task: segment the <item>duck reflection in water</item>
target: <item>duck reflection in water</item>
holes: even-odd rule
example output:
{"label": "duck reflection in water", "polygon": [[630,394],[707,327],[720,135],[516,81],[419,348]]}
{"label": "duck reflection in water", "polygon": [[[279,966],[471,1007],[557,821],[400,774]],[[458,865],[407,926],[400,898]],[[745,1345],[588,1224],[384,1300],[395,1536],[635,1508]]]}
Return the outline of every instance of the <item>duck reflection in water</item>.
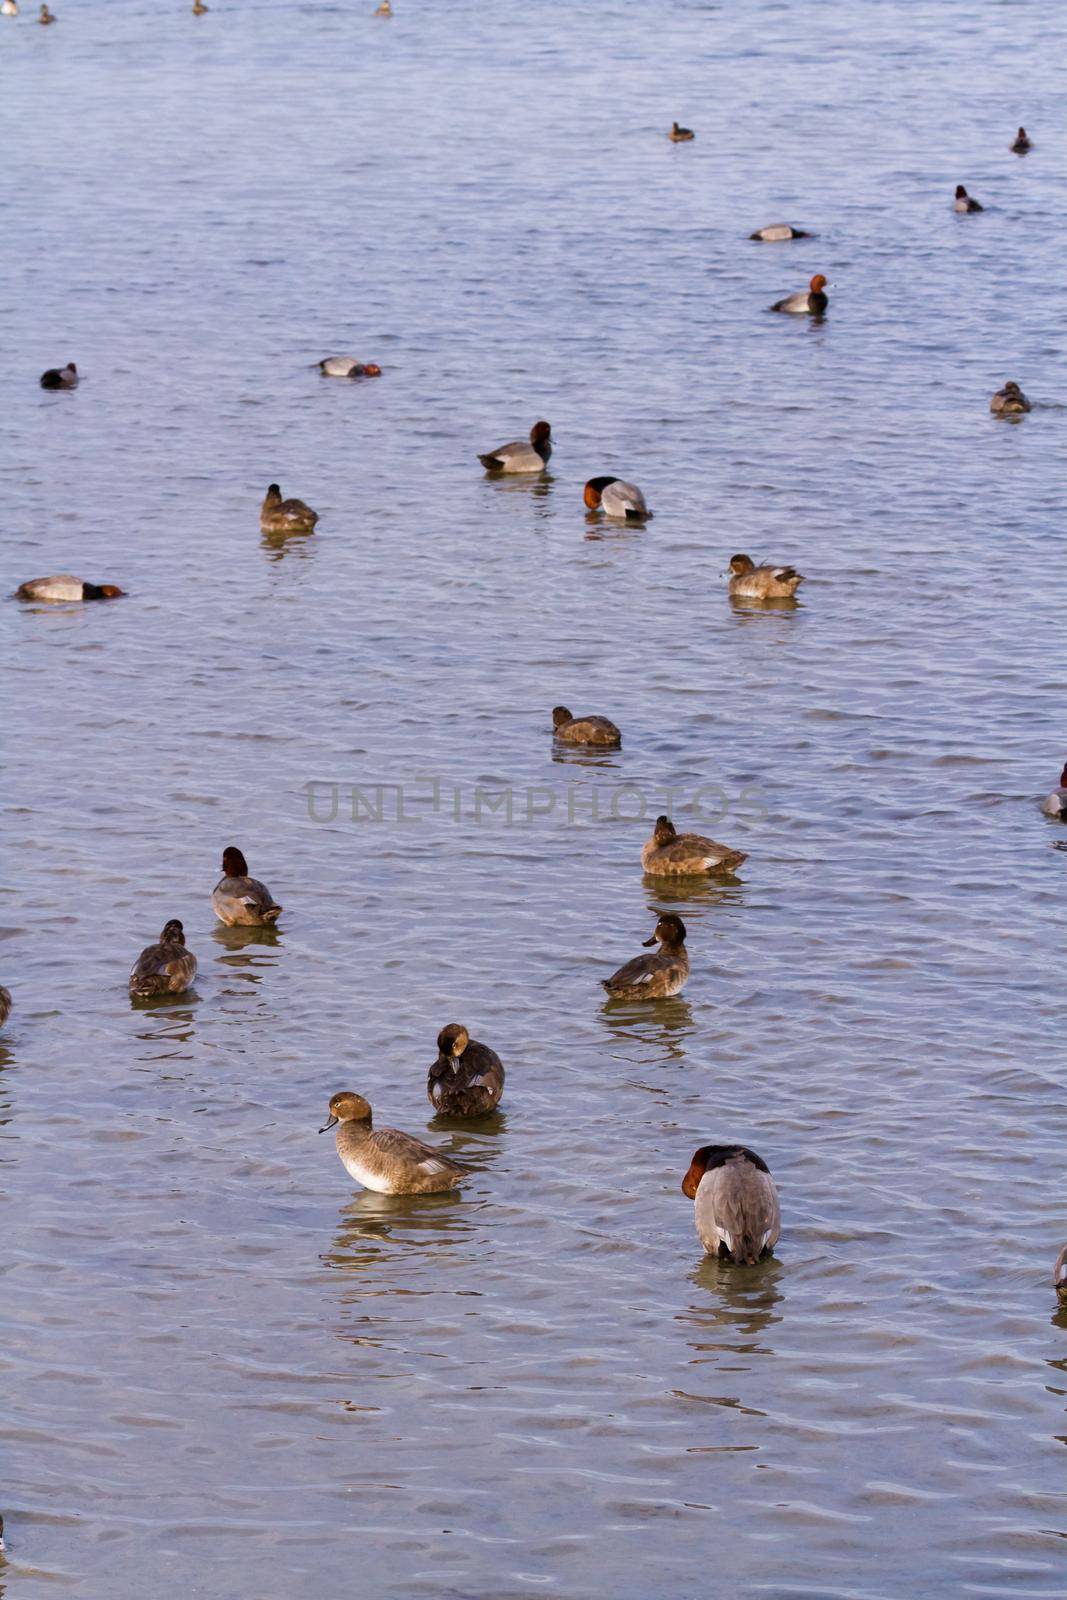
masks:
{"label": "duck reflection in water", "polygon": [[[689,1281],[701,1294],[676,1315],[693,1352],[692,1366],[718,1366],[725,1356],[735,1370],[737,1357],[775,1355],[771,1333],[783,1319],[781,1283],[785,1269],[781,1262],[769,1255],[755,1267],[739,1273],[727,1259],[706,1255],[689,1274]],[[739,1403],[722,1398],[719,1404]]]}
{"label": "duck reflection in water", "polygon": [[743,881],[730,875],[721,876],[717,879],[710,876],[669,878],[643,874],[644,887],[650,896],[648,904],[649,913],[654,917],[659,915],[661,906],[687,905],[691,908],[717,906],[738,906],[743,905],[746,887]]}
{"label": "duck reflection in water", "polygon": [[608,1000],[600,1008],[600,1020],[615,1036],[618,1041],[640,1046],[640,1069],[670,1063],[684,1066],[688,1061],[687,1040],[694,1027],[694,1019],[689,1002],[681,995],[657,1001],[652,1006],[646,1001],[627,1003]]}
{"label": "duck reflection in water", "polygon": [[310,559],[318,547],[319,542],[312,530],[294,530],[287,532],[262,530],[260,542],[261,547],[273,561],[279,561],[288,556]]}

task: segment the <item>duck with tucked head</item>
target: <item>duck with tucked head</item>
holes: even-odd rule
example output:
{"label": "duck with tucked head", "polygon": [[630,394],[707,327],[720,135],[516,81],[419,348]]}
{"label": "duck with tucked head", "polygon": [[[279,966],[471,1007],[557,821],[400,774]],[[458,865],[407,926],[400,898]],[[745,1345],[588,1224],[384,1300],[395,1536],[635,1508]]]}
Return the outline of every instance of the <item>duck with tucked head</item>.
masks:
{"label": "duck with tucked head", "polygon": [[43,603],[65,603],[111,599],[125,596],[123,591],[115,584],[95,584],[69,574],[59,574],[26,581],[20,585],[16,593],[19,600]]}
{"label": "duck with tucked head", "polygon": [[634,484],[609,476],[598,476],[585,483],[583,494],[584,502],[590,511],[603,511],[606,516],[626,521],[646,521],[654,515],[648,508],[642,491]]}
{"label": "duck with tucked head", "polygon": [[794,239],[814,237],[807,232],[798,229],[787,223],[779,223],[765,226],[748,235],[750,240],[764,242],[778,242]]}
{"label": "duck with tucked head", "polygon": [[780,1210],[776,1186],[764,1160],[747,1147],[734,1145],[708,1145],[697,1149],[681,1185],[683,1194],[694,1200],[696,1230],[708,1255],[726,1255],[740,1265],[755,1265],[763,1254],[771,1252],[780,1235]]}
{"label": "duck with tucked head", "polygon": [[729,566],[731,574],[727,590],[732,597],[761,600],[793,598],[804,577],[789,566],[757,565],[749,555],[740,553],[732,556]]}
{"label": "duck with tucked head", "polygon": [[1026,132],[1025,128],[1019,127],[1015,138],[1010,147],[1013,152],[1021,154],[1028,152],[1032,147],[1032,142]]}
{"label": "duck with tucked head", "polygon": [[709,873],[733,873],[747,858],[747,853],[725,847],[706,837],[693,833],[679,834],[669,816],[661,815],[656,820],[653,832],[642,848],[641,861],[644,873],[655,876],[691,876]]}
{"label": "duck with tucked head", "polygon": [[261,510],[260,523],[262,531],[275,533],[302,532],[312,532],[319,518],[317,514],[301,500],[293,498],[283,500],[279,485],[273,482],[268,488]]}
{"label": "duck with tucked head", "polygon": [[644,944],[644,948],[658,944],[662,947],[654,954],[635,957],[602,983],[610,998],[625,1000],[659,999],[675,995],[682,989],[690,973],[690,961],[685,947],[686,927],[679,916],[667,913],[659,918],[652,936]]}
{"label": "duck with tucked head", "polygon": [[1020,415],[1031,411],[1031,404],[1016,381],[1009,381],[992,396],[989,407],[991,413],[999,415]]}
{"label": "duck with tucked head", "polygon": [[672,142],[688,142],[693,140],[695,136],[693,131],[687,128],[680,126],[677,122],[673,122],[672,127],[668,136]]}
{"label": "duck with tucked head", "polygon": [[212,906],[217,918],[227,926],[261,926],[275,923],[283,908],[277,904],[264,883],[249,876],[247,864],[242,852],[236,846],[225,847],[222,858],[222,877],[212,893]]}
{"label": "duck with tucked head", "polygon": [[76,386],[79,379],[75,362],[68,362],[65,367],[58,369],[47,369],[40,378],[40,386],[47,389],[70,389]]}
{"label": "duck with tucked head", "polygon": [[158,943],[143,950],[133,968],[129,980],[129,992],[132,997],[144,997],[162,994],[178,994],[187,990],[195,977],[197,969],[196,957],[186,947],[183,926],[180,920],[172,919],[165,924]]}
{"label": "duck with tucked head", "polygon": [[1060,1306],[1067,1311],[1067,1245],[1064,1245],[1057,1258],[1054,1269],[1053,1280]]}
{"label": "duck with tucked head", "polygon": [[808,290],[793,294],[773,304],[770,309],[775,312],[797,315],[808,314],[818,316],[824,315],[828,307],[828,297],[824,290],[829,286],[825,276],[820,273],[811,278]]}
{"label": "duck with tucked head", "polygon": [[318,365],[322,373],[327,376],[348,378],[361,377],[376,377],[381,375],[381,368],[375,363],[363,363],[351,356],[333,356],[321,360]]}
{"label": "duck with tucked head", "polygon": [[535,423],[531,430],[528,441],[513,441],[477,458],[487,471],[498,474],[526,474],[540,472],[546,467],[552,453],[551,425],[546,421],[542,420]]}
{"label": "duck with tucked head", "polygon": [[0,1027],[5,1024],[10,1014],[12,1007],[12,997],[10,992],[5,986],[0,986]]}
{"label": "duck with tucked head", "polygon": [[440,1192],[457,1187],[469,1174],[469,1169],[441,1151],[410,1134],[394,1129],[373,1130],[371,1106],[364,1097],[352,1092],[341,1092],[330,1098],[328,1120],[318,1132],[337,1127],[336,1142],[337,1152],[347,1172],[363,1187],[378,1193],[399,1194]]}
{"label": "duck with tucked head", "polygon": [[1045,814],[1055,818],[1067,818],[1067,764],[1065,764],[1060,776],[1058,787],[1052,791],[1043,803],[1042,810]]}
{"label": "duck with tucked head", "polygon": [[428,1097],[436,1112],[452,1116],[481,1117],[494,1110],[500,1101],[504,1085],[504,1070],[499,1057],[492,1049],[472,1039],[463,1025],[450,1024],[441,1030],[437,1040],[438,1057],[429,1070],[427,1086]]}
{"label": "duck with tucked head", "polygon": [[575,717],[567,707],[555,706],[552,712],[554,737],[562,742],[580,745],[591,745],[617,748],[621,747],[621,733],[615,724],[605,717],[594,715]]}
{"label": "duck with tucked head", "polygon": [[976,213],[981,212],[985,209],[977,200],[970,196],[963,185],[959,184],[955,189],[954,210],[958,213]]}

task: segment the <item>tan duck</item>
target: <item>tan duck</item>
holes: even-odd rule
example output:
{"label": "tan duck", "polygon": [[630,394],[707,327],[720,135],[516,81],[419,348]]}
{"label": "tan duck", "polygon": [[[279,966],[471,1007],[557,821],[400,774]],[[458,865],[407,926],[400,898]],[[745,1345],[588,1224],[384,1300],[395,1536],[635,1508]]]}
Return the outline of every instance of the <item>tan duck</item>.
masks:
{"label": "tan duck", "polygon": [[580,745],[591,745],[617,748],[621,746],[621,733],[614,723],[604,717],[595,715],[574,717],[568,708],[556,705],[552,712],[554,736],[563,742]]}
{"label": "tan duck", "polygon": [[249,876],[246,860],[239,848],[231,846],[224,849],[222,860],[223,876],[212,893],[212,906],[217,918],[227,926],[258,926],[274,924],[283,908],[277,904],[264,883]]}
{"label": "tan duck", "polygon": [[168,993],[177,994],[184,992],[194,980],[197,969],[196,957],[186,948],[183,926],[180,920],[172,919],[165,924],[158,943],[143,950],[133,968],[129,980],[130,996],[141,997]]}
{"label": "tan duck", "polygon": [[726,873],[735,871],[747,858],[747,853],[730,849],[704,836],[692,833],[678,834],[670,818],[662,814],[656,820],[653,832],[642,848],[641,856],[642,868],[646,874],[664,876],[699,875],[714,872]]}
{"label": "tan duck", "polygon": [[124,597],[124,592],[118,586],[111,584],[93,584],[71,574],[59,574],[26,581],[16,590],[17,598],[23,601],[43,603],[73,603]]}
{"label": "tan duck", "polygon": [[5,1024],[10,1014],[12,1007],[12,997],[10,992],[5,986],[0,986],[0,1028]]}
{"label": "tan duck", "polygon": [[708,1145],[697,1149],[681,1185],[683,1194],[695,1201],[695,1227],[707,1254],[728,1256],[739,1264],[754,1265],[763,1254],[771,1252],[780,1235],[780,1211],[777,1190],[766,1163],[752,1150],[738,1145]]}
{"label": "tan duck", "polygon": [[1004,384],[1003,388],[996,392],[991,399],[989,408],[991,413],[999,415],[1017,415],[1030,412],[1031,404],[1016,382],[1010,381]]}
{"label": "tan duck", "polygon": [[438,1034],[438,1058],[429,1069],[427,1091],[430,1102],[437,1112],[454,1116],[477,1117],[485,1115],[495,1109],[501,1098],[504,1085],[504,1070],[500,1059],[492,1049],[470,1038],[466,1028],[458,1024],[449,1024]]}
{"label": "tan duck", "polygon": [[45,370],[40,379],[40,386],[47,389],[68,389],[76,387],[79,379],[75,362],[68,362],[64,368]]}
{"label": "tan duck", "polygon": [[671,142],[688,142],[693,140],[695,136],[693,131],[687,128],[680,126],[677,122],[673,122],[672,127],[668,136]]}
{"label": "tan duck", "polygon": [[814,237],[814,236],[787,223],[779,223],[765,226],[749,235],[750,240],[764,242],[778,242],[787,240]]}
{"label": "tan duck", "polygon": [[763,600],[794,598],[798,587],[806,579],[790,566],[757,565],[749,555],[736,553],[729,562],[730,576],[728,587],[729,594],[736,598]]}
{"label": "tan duck", "polygon": [[1056,818],[1067,818],[1067,763],[1060,774],[1059,786],[1048,795],[1041,808],[1046,815]]}
{"label": "tan duck", "polygon": [[1057,1258],[1054,1269],[1053,1280],[1059,1302],[1061,1306],[1067,1309],[1067,1245],[1063,1246]]}
{"label": "tan duck", "polygon": [[393,1129],[372,1130],[372,1109],[364,1097],[352,1092],[341,1092],[330,1098],[328,1119],[319,1133],[337,1126],[336,1145],[338,1154],[347,1172],[364,1187],[375,1192],[389,1194],[428,1193],[453,1189],[469,1175],[469,1170],[446,1154],[412,1135]]}
{"label": "tan duck", "polygon": [[551,425],[542,420],[535,423],[529,435],[529,441],[514,441],[479,457],[480,462],[487,471],[500,474],[524,474],[540,472],[546,467],[552,453]]}
{"label": "tan duck", "polygon": [[317,513],[299,499],[283,499],[278,483],[272,483],[268,488],[261,510],[260,523],[262,531],[279,533],[312,531],[319,519]]}
{"label": "tan duck", "polygon": [[611,999],[632,1000],[657,999],[672,996],[680,992],[690,974],[690,962],[685,946],[686,930],[681,918],[674,914],[660,916],[653,934],[644,944],[644,948],[660,943],[661,948],[654,954],[635,957],[606,980],[600,980]]}
{"label": "tan duck", "polygon": [[830,286],[824,274],[819,273],[811,278],[808,290],[795,293],[773,304],[770,309],[775,312],[797,315],[806,314],[820,316],[824,314],[828,307],[828,297],[825,291]]}

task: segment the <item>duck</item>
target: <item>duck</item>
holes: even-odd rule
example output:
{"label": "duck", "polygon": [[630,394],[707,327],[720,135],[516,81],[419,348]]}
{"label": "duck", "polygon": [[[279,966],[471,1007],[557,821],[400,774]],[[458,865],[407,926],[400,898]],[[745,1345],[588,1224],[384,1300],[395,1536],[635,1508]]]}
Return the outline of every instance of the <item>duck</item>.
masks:
{"label": "duck", "polygon": [[617,748],[621,746],[621,733],[615,724],[605,717],[594,715],[574,717],[568,708],[556,705],[552,712],[554,737],[566,743],[606,746]]}
{"label": "duck", "polygon": [[95,584],[69,574],[58,574],[29,580],[21,584],[16,592],[17,598],[23,601],[61,603],[103,600],[124,597],[125,592],[115,584]]}
{"label": "duck", "polygon": [[57,20],[56,16],[51,12],[46,4],[42,4],[38,20],[40,25],[50,25]]}
{"label": "duck", "polygon": [[748,1147],[733,1145],[706,1145],[696,1150],[681,1185],[683,1194],[695,1201],[695,1228],[708,1255],[726,1255],[740,1265],[755,1265],[762,1255],[771,1252],[780,1235],[780,1209],[776,1185],[764,1160]]}
{"label": "duck", "polygon": [[208,13],[209,7],[201,0],[195,0],[192,9],[192,14],[198,16]]}
{"label": "duck", "polygon": [[606,980],[601,981],[610,998],[625,1000],[658,999],[675,995],[682,989],[690,973],[690,961],[685,947],[686,929],[680,917],[673,913],[660,916],[652,936],[642,944],[644,948],[660,943],[661,948],[656,953],[633,958]]}
{"label": "duck", "polygon": [[749,240],[764,242],[777,242],[794,239],[814,237],[810,233],[798,229],[787,223],[778,223],[762,227],[749,235]]}
{"label": "duck", "polygon": [[1067,1245],[1064,1245],[1057,1258],[1054,1269],[1053,1280],[1060,1305],[1067,1310]]}
{"label": "duck", "polygon": [[1015,138],[1010,147],[1013,152],[1020,153],[1025,153],[1032,148],[1032,142],[1026,132],[1025,128],[1019,127]]}
{"label": "duck", "polygon": [[262,882],[249,876],[245,858],[238,847],[230,846],[224,849],[222,859],[223,877],[212,892],[212,906],[216,916],[226,926],[260,926],[274,924],[283,908],[275,902],[270,892]]}
{"label": "duck", "polygon": [[19,14],[19,10],[17,0],[3,0],[0,4],[0,15],[15,17]]}
{"label": "duck", "polygon": [[1002,415],[1015,415],[1031,412],[1031,404],[1016,382],[1009,381],[991,397],[989,408],[991,413]]}
{"label": "duck", "polygon": [[0,1515],[0,1553],[4,1552],[5,1546],[3,1534],[4,1532],[4,1520],[2,1515]]}
{"label": "duck", "polygon": [[391,17],[393,13],[391,4],[391,0],[382,0],[373,15],[380,17]]}
{"label": "duck", "polygon": [[0,984],[0,1028],[5,1024],[10,1014],[13,1002],[10,991],[5,987]]}
{"label": "duck", "polygon": [[962,184],[958,184],[955,189],[954,210],[958,213],[974,213],[981,212],[985,209],[978,201],[969,195],[966,189]]}
{"label": "duck", "polygon": [[655,821],[653,832],[642,848],[641,861],[644,873],[655,876],[690,876],[713,872],[732,872],[747,859],[747,853],[731,849],[701,835],[692,833],[679,834],[669,816],[661,815]]}
{"label": "duck", "polygon": [[347,356],[332,356],[317,362],[322,374],[333,377],[376,377],[381,375],[381,367],[375,363],[361,363],[356,358]]}
{"label": "duck", "polygon": [[551,425],[546,421],[540,420],[534,424],[530,432],[529,441],[517,441],[506,444],[478,458],[486,471],[503,474],[519,474],[540,472],[546,467],[552,453]]}
{"label": "duck", "polygon": [[272,483],[268,488],[261,510],[260,525],[263,532],[308,532],[313,531],[319,515],[299,499],[282,499],[280,488],[277,483]]}
{"label": "duck", "polygon": [[500,1102],[504,1085],[504,1069],[499,1057],[492,1049],[470,1038],[465,1026],[453,1023],[442,1029],[437,1038],[438,1056],[428,1072],[427,1095],[436,1112],[455,1116],[478,1117],[493,1111]]}
{"label": "duck", "polygon": [[463,1182],[471,1171],[437,1148],[408,1133],[393,1129],[372,1130],[372,1109],[365,1097],[353,1092],[339,1092],[329,1102],[327,1122],[319,1130],[320,1134],[337,1126],[336,1145],[338,1155],[347,1172],[363,1187],[378,1193],[393,1194],[430,1193],[453,1189]]}
{"label": "duck", "polygon": [[140,954],[130,974],[129,991],[132,997],[143,997],[166,993],[177,994],[186,991],[194,979],[197,971],[197,959],[186,947],[183,926],[180,920],[170,919],[164,926],[157,944],[147,947]]}
{"label": "duck", "polygon": [[826,277],[820,273],[811,278],[808,291],[798,292],[775,303],[770,307],[771,311],[797,315],[807,314],[822,315],[828,308],[828,297],[825,292],[828,285]]}
{"label": "duck", "polygon": [[1041,809],[1047,815],[1058,818],[1067,818],[1067,763],[1060,774],[1059,785],[1044,801]]}
{"label": "duck", "polygon": [[672,142],[685,142],[692,141],[695,137],[694,132],[687,128],[680,126],[676,121],[672,123],[672,127],[668,136]]}
{"label": "duck", "polygon": [[642,491],[634,484],[607,475],[590,479],[584,486],[583,496],[586,506],[592,511],[602,510],[608,517],[634,521],[649,520],[653,514],[648,508]]}
{"label": "duck", "polygon": [[734,597],[760,600],[793,598],[798,587],[806,579],[789,566],[757,565],[748,554],[739,553],[732,556],[729,565],[731,575],[728,586],[728,593]]}
{"label": "duck", "polygon": [[74,362],[68,362],[66,366],[62,368],[45,370],[40,379],[40,385],[47,389],[68,389],[77,386],[78,378],[77,368]]}

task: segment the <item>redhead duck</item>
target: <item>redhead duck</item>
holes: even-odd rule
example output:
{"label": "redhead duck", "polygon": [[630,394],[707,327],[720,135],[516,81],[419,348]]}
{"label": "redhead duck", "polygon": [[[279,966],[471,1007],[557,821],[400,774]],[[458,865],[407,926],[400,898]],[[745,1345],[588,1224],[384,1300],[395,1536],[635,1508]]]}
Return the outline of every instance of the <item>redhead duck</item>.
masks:
{"label": "redhead duck", "polygon": [[750,556],[743,554],[736,554],[731,558],[728,591],[732,597],[762,600],[792,598],[805,578],[789,566],[756,565]]}
{"label": "redhead duck", "polygon": [[1043,801],[1042,810],[1046,815],[1057,818],[1067,818],[1067,763],[1060,774],[1059,786]]}
{"label": "redhead duck", "polygon": [[776,242],[794,239],[814,237],[809,233],[798,229],[787,223],[779,223],[762,227],[748,236],[751,240],[763,242]]}
{"label": "redhead duck", "polygon": [[610,998],[625,1000],[657,999],[672,996],[680,992],[690,974],[690,962],[685,946],[686,930],[681,918],[674,914],[660,916],[650,940],[642,942],[644,948],[660,943],[661,948],[654,954],[635,957],[613,974],[609,979],[601,981]]}
{"label": "redhead duck", "polygon": [[6,987],[0,986],[0,1027],[5,1024],[12,1008],[12,997],[9,990]]}
{"label": "redhead duck", "polygon": [[381,375],[381,367],[374,363],[361,363],[356,358],[347,356],[335,356],[321,360],[318,365],[323,374],[334,377],[376,377]]}
{"label": "redhead duck", "polygon": [[602,510],[608,517],[624,520],[643,521],[652,517],[642,492],[636,485],[610,476],[601,476],[590,480],[585,485],[583,495],[586,506],[592,511]]}
{"label": "redhead duck", "polygon": [[985,209],[977,200],[970,196],[963,185],[959,184],[955,189],[954,210],[958,213],[974,213],[981,212]]}
{"label": "redhead duck", "polygon": [[535,423],[530,433],[529,442],[517,441],[506,444],[478,458],[487,471],[502,474],[520,474],[541,472],[545,468],[552,453],[551,425],[546,421],[542,420]]}
{"label": "redhead duck", "polygon": [[197,969],[196,957],[186,948],[183,926],[180,920],[172,919],[165,924],[158,943],[143,950],[132,969],[129,981],[129,992],[132,997],[145,997],[164,993],[177,994],[186,991],[195,977]]}
{"label": "redhead duck", "polygon": [[617,748],[621,746],[621,732],[608,718],[595,715],[574,717],[566,707],[556,706],[552,712],[554,736],[563,742],[584,745],[597,745]]}
{"label": "redhead duck", "polygon": [[123,590],[114,584],[94,584],[68,574],[59,574],[27,581],[20,585],[16,593],[18,598],[23,601],[63,603],[111,599],[125,596]]}
{"label": "redhead duck", "polygon": [[49,25],[53,23],[57,20],[54,14],[52,14],[46,4],[42,4],[38,20],[41,25]]}
{"label": "redhead duck", "polygon": [[1067,1245],[1063,1246],[1057,1258],[1054,1269],[1053,1280],[1059,1302],[1061,1306],[1067,1309]]}
{"label": "redhead duck", "polygon": [[504,1070],[500,1059],[492,1049],[470,1038],[466,1027],[450,1023],[440,1033],[437,1040],[438,1056],[428,1072],[427,1093],[431,1104],[437,1112],[455,1116],[476,1117],[485,1115],[495,1109],[501,1098],[504,1085]]}
{"label": "redhead duck", "polygon": [[223,876],[212,893],[212,907],[218,919],[227,926],[258,926],[274,924],[283,908],[275,902],[270,892],[263,883],[249,876],[246,860],[239,848],[231,846],[224,849],[222,860]]}
{"label": "redhead duck", "polygon": [[318,1132],[337,1127],[336,1144],[338,1155],[347,1172],[366,1189],[385,1194],[433,1193],[453,1189],[469,1175],[469,1170],[446,1154],[414,1136],[395,1129],[372,1130],[372,1108],[365,1098],[353,1092],[340,1092],[330,1098],[328,1120]]}
{"label": "redhead duck", "polygon": [[672,142],[685,142],[692,141],[695,136],[692,130],[681,126],[677,122],[673,122],[672,127],[668,136]]}
{"label": "redhead duck", "polygon": [[671,819],[663,814],[656,819],[653,832],[642,848],[641,857],[643,871],[648,875],[691,876],[714,872],[732,872],[747,859],[747,853],[729,849],[704,836],[692,833],[678,834]]}
{"label": "redhead duck", "polygon": [[1032,142],[1026,132],[1025,128],[1019,127],[1017,134],[1010,148],[1016,153],[1022,154],[1028,152],[1032,147]]}
{"label": "redhead duck", "polygon": [[19,14],[17,0],[3,0],[0,4],[0,15],[15,17]]}
{"label": "redhead duck", "polygon": [[695,1201],[695,1228],[708,1255],[726,1255],[741,1265],[754,1265],[763,1254],[771,1252],[780,1235],[780,1211],[777,1189],[764,1160],[747,1147],[732,1145],[708,1145],[697,1149],[681,1185],[683,1194]]}
{"label": "redhead duck", "polygon": [[1005,383],[1002,389],[996,392],[991,399],[989,408],[991,413],[1002,415],[1016,415],[1030,412],[1031,404],[1016,382],[1010,381]]}
{"label": "redhead duck", "polygon": [[63,369],[47,369],[40,378],[40,385],[47,389],[69,389],[78,385],[78,375],[76,366],[74,362],[69,362]]}
{"label": "redhead duck", "polygon": [[313,530],[319,515],[299,499],[282,499],[280,488],[277,483],[272,483],[268,488],[261,510],[260,523],[261,529],[266,532],[308,532]]}
{"label": "redhead duck", "polygon": [[798,292],[777,302],[770,307],[771,311],[797,315],[807,314],[822,315],[828,308],[828,299],[825,290],[828,285],[826,277],[820,273],[812,277],[808,291]]}

